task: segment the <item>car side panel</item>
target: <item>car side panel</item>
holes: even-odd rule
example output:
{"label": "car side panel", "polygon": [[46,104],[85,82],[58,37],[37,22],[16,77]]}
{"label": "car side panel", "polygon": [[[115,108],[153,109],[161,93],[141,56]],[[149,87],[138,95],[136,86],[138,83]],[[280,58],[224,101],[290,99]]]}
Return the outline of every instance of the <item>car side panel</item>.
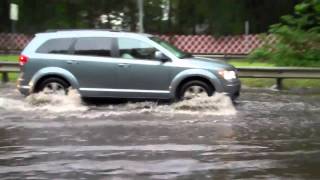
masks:
{"label": "car side panel", "polygon": [[[149,97],[147,98],[154,97],[169,98],[169,88],[171,80],[170,75],[173,67],[169,66],[170,62],[165,63],[160,61],[154,60],[149,60],[127,59],[119,58],[117,60],[119,64],[117,68],[119,75],[118,81],[119,83],[119,89],[125,89],[129,91],[124,97]],[[125,95],[122,92],[121,95]]]}
{"label": "car side panel", "polygon": [[110,96],[109,92],[105,91],[98,93],[97,89],[105,89],[110,88],[114,89],[117,88],[117,74],[116,70],[117,64],[113,58],[109,58],[89,56],[72,56],[70,59],[70,63],[67,68],[78,80],[79,84],[79,89],[82,94],[87,97],[93,97],[98,96],[96,97],[106,96],[106,97]]}
{"label": "car side panel", "polygon": [[[27,87],[28,89],[28,93],[30,93],[34,92],[34,88],[36,84],[38,79],[39,79],[45,75],[49,75],[51,73],[52,75],[57,74],[62,75],[67,79],[68,75],[67,71],[65,67],[65,62],[66,61],[53,58],[51,55],[43,56],[42,54],[41,56],[34,54],[28,54],[28,59],[29,57],[28,63],[23,66],[18,80],[18,86],[21,87]],[[70,77],[70,81],[73,80],[73,82],[68,82],[73,85],[74,85],[74,88],[77,88],[77,84],[75,80],[71,78]]]}

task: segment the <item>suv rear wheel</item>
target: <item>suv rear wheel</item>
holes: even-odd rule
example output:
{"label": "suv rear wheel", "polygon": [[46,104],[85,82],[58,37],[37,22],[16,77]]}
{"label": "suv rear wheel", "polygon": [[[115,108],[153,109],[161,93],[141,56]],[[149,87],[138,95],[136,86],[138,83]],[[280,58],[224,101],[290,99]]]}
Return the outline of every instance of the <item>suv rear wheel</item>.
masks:
{"label": "suv rear wheel", "polygon": [[211,86],[206,83],[202,81],[196,80],[192,80],[194,81],[190,81],[182,85],[177,94],[177,96],[178,100],[182,100],[191,99],[198,97],[205,96],[212,96],[214,91],[214,90]]}
{"label": "suv rear wheel", "polygon": [[39,87],[38,91],[43,92],[46,94],[67,95],[66,94],[68,93],[68,89],[69,85],[67,82],[62,79],[53,77],[54,78],[50,78],[43,80],[39,86]]}

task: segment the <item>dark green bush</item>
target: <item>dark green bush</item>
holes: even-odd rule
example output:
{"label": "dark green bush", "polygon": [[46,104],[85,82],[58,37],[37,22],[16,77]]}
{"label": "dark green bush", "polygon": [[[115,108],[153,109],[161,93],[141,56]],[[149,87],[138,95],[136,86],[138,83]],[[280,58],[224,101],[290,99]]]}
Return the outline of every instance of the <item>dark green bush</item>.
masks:
{"label": "dark green bush", "polygon": [[311,66],[309,67],[320,66],[320,0],[306,0],[295,7],[295,11],[294,15],[286,15],[281,18],[281,23],[277,24],[271,26],[269,31],[277,40],[273,43],[267,43],[262,47],[257,49],[251,53],[250,58],[253,60],[267,60],[279,66]]}

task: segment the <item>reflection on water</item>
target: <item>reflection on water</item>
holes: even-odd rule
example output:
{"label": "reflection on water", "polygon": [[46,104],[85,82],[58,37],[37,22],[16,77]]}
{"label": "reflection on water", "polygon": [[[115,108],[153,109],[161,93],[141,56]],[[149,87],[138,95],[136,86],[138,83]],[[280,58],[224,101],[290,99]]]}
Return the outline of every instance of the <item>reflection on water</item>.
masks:
{"label": "reflection on water", "polygon": [[40,94],[25,98],[21,96],[9,86],[0,88],[0,179],[177,179],[301,179],[318,179],[320,175],[318,168],[320,164],[320,96],[310,95],[289,95],[278,92],[255,90],[245,90],[235,108],[228,98],[220,94],[208,99],[204,98],[172,104],[159,104],[155,102],[142,102],[118,104],[86,105],[81,102],[77,94],[73,92],[67,97],[57,97]]}

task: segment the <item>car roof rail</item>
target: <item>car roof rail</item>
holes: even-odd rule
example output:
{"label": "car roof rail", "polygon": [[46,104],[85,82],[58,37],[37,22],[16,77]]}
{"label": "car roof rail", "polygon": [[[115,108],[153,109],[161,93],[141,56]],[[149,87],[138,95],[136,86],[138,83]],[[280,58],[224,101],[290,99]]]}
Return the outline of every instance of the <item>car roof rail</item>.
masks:
{"label": "car roof rail", "polygon": [[126,31],[121,30],[107,29],[49,29],[44,32],[52,32],[67,31],[101,31],[116,32],[128,32]]}

